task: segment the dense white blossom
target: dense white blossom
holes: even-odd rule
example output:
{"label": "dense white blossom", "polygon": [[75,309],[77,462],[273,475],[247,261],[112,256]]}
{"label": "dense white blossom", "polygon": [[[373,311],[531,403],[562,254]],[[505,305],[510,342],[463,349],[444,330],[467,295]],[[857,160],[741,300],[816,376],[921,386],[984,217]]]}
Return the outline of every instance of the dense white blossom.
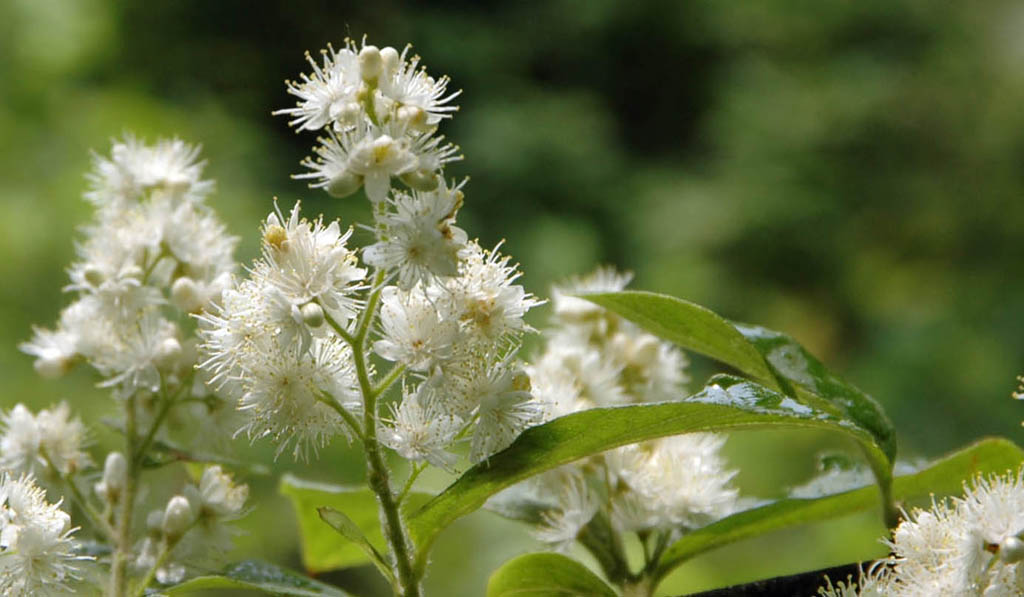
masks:
{"label": "dense white blossom", "polygon": [[70,517],[56,505],[47,502],[44,491],[35,485],[29,477],[16,478],[5,473],[0,481],[0,594],[12,597],[24,597],[59,594],[69,590],[67,583],[80,577],[80,562],[87,558],[75,554],[72,536],[76,529],[71,527]]}
{"label": "dense white blossom", "polygon": [[85,425],[77,418],[71,418],[68,403],[62,403],[33,415],[24,405],[18,404],[12,409],[0,415],[0,470],[28,474],[37,474],[51,466],[61,475],[67,475],[79,471],[90,463],[89,457],[82,449],[86,435]]}
{"label": "dense white blossom", "polygon": [[377,218],[380,241],[365,248],[363,255],[365,262],[375,267],[396,270],[400,288],[407,290],[418,282],[428,283],[436,276],[452,277],[458,275],[459,257],[467,241],[466,232],[454,225],[456,212],[462,204],[463,198],[460,185],[449,188],[442,182],[436,190],[427,192],[397,193],[387,202],[387,211]]}
{"label": "dense white blossom", "polygon": [[387,360],[401,362],[411,369],[426,372],[439,365],[452,357],[459,334],[459,325],[446,302],[432,301],[421,287],[417,286],[409,291],[404,291],[396,287],[386,287],[381,294],[380,321],[382,338],[374,343],[373,348],[376,353]]}
{"label": "dense white blossom", "polygon": [[862,575],[857,589],[847,583],[842,587],[826,586],[818,592],[826,597],[873,597],[880,594],[889,597],[922,597],[938,595],[957,597],[1014,597],[1024,594],[1024,509],[1024,468],[1015,473],[977,478],[965,491],[964,497],[934,502],[930,509],[916,509],[910,512],[886,542],[893,555]]}
{"label": "dense white blossom", "polygon": [[439,171],[446,163],[460,158],[456,147],[435,134],[439,121],[457,109],[451,102],[460,92],[447,93],[448,77],[432,78],[419,65],[419,56],[410,56],[408,46],[400,53],[392,47],[382,48],[349,40],[338,51],[329,45],[320,64],[307,54],[313,73],[300,75],[301,81],[288,82],[288,92],[300,99],[295,106],[274,112],[292,117],[289,123],[298,130],[326,130],[315,149],[316,157],[302,161],[309,171],[295,177],[312,180],[311,187],[322,188],[336,196],[345,196],[365,186],[366,195],[375,203],[383,202],[391,188],[392,177],[400,177],[407,185],[420,190],[431,190],[440,183]]}
{"label": "dense white blossom", "polygon": [[639,530],[676,527],[695,528],[731,513],[735,506],[738,492],[729,484],[736,471],[728,470],[719,452],[725,441],[723,436],[703,432],[669,437],[619,448],[606,454],[609,471],[620,484],[617,492],[613,493],[613,518],[624,530]]}
{"label": "dense white blossom", "polygon": [[172,391],[191,380],[196,353],[186,349],[191,343],[180,323],[182,313],[197,312],[219,300],[235,267],[232,254],[237,242],[204,202],[213,184],[201,178],[203,164],[197,160],[198,148],[177,140],[161,140],[151,146],[129,136],[115,143],[109,157],[95,157],[90,189],[85,195],[96,207],[94,220],[82,228],[84,237],[77,247],[78,260],[69,268],[70,283],[65,289],[76,294],[74,301],[62,310],[55,329],[35,328],[33,339],[21,345],[23,351],[36,357],[35,368],[44,376],[59,376],[77,363],[87,363],[103,376],[102,386],[111,387],[118,396]]}
{"label": "dense white blossom", "polygon": [[543,542],[553,545],[556,549],[564,551],[575,541],[579,533],[591,520],[601,507],[597,494],[588,487],[586,477],[576,468],[562,468],[546,474],[544,481],[555,487],[556,506],[542,512],[542,524],[533,530],[534,537]]}
{"label": "dense white blossom", "polygon": [[449,470],[453,470],[457,457],[447,449],[464,426],[463,420],[452,412],[442,403],[435,386],[428,382],[423,382],[414,392],[404,391],[401,404],[394,407],[390,423],[382,427],[379,432],[380,441],[397,452],[403,457],[413,461],[427,461],[436,466]]}

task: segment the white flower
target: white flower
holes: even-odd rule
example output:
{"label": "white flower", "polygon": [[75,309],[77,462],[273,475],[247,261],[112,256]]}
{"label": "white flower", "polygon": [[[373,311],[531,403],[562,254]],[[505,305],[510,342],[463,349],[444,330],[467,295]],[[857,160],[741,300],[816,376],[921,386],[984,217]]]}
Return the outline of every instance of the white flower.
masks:
{"label": "white flower", "polygon": [[531,309],[543,303],[525,291],[522,286],[512,283],[521,276],[516,264],[509,265],[510,257],[499,254],[498,247],[492,250],[484,250],[475,242],[470,242],[464,252],[465,257],[460,265],[458,277],[447,281],[446,286],[452,294],[459,313],[459,318],[472,333],[493,342],[507,338],[531,329],[524,321],[525,314]]}
{"label": "white flower", "polygon": [[453,441],[464,425],[463,421],[442,405],[436,390],[428,380],[420,384],[414,392],[403,390],[403,399],[399,407],[394,407],[390,424],[379,429],[378,434],[380,441],[397,452],[406,459],[414,461],[427,461],[436,466],[451,471],[457,460],[456,456],[446,449]]}
{"label": "white flower", "polygon": [[335,318],[344,323],[354,316],[358,304],[351,296],[361,288],[360,283],[365,277],[366,270],[358,267],[356,255],[345,245],[352,233],[351,228],[343,233],[337,220],[324,227],[322,217],[312,222],[300,217],[300,205],[297,201],[285,223],[278,214],[270,213],[263,227],[263,262],[255,265],[253,269],[254,278],[263,279],[283,292],[293,304],[300,306],[315,300]]}
{"label": "white flower", "polygon": [[101,387],[117,387],[123,395],[131,395],[139,391],[158,392],[162,384],[161,369],[165,363],[165,349],[168,340],[176,341],[180,334],[177,325],[163,318],[158,312],[151,310],[143,313],[135,325],[126,328],[119,350],[113,351],[95,359],[93,364],[102,373],[111,377],[102,383]]}
{"label": "white flower", "polygon": [[313,75],[301,74],[301,81],[287,81],[288,93],[298,97],[299,101],[295,107],[274,111],[275,115],[282,114],[294,117],[288,124],[295,127],[297,131],[308,130],[318,130],[340,119],[344,122],[344,113],[359,110],[356,93],[362,83],[355,44],[352,40],[346,40],[344,47],[336,51],[330,44],[327,49],[321,51],[323,64],[319,65],[307,51],[306,59],[313,68]]}
{"label": "white flower", "polygon": [[406,46],[400,55],[390,46],[381,50],[384,62],[386,76],[381,78],[379,86],[381,92],[396,104],[396,109],[401,112],[404,107],[406,118],[412,120],[415,125],[421,128],[436,126],[441,119],[450,117],[452,112],[458,111],[458,106],[447,105],[462,92],[458,91],[446,95],[449,78],[445,76],[435,79],[427,74],[424,68],[419,67],[419,56],[406,59],[411,46]]}
{"label": "white flower", "polygon": [[880,560],[871,565],[867,571],[860,570],[858,581],[853,583],[852,577],[848,576],[845,582],[840,581],[833,585],[830,579],[826,576],[826,585],[818,589],[819,597],[889,597],[893,595],[888,573],[886,560]]}
{"label": "white flower", "polygon": [[230,520],[239,516],[248,497],[249,489],[246,484],[235,484],[231,476],[223,471],[219,465],[208,466],[204,471],[199,484],[199,504],[200,518],[207,516],[215,517],[221,520]]}
{"label": "white flower", "polygon": [[564,551],[575,541],[579,533],[591,520],[599,510],[600,502],[599,496],[588,487],[586,477],[576,468],[562,468],[548,474],[545,478],[548,483],[557,487],[557,506],[542,513],[542,524],[532,531],[533,536],[543,542],[553,544],[556,549]]}
{"label": "white flower", "polygon": [[153,190],[168,192],[192,200],[200,200],[212,189],[212,182],[200,179],[204,163],[197,161],[200,147],[189,145],[178,139],[162,140],[151,146],[145,145],[133,136],[127,135],[122,141],[114,143],[110,159],[94,155],[94,172],[89,175],[93,187],[85,196],[99,207],[118,207],[121,202],[138,199],[143,193]]}
{"label": "white flower", "polygon": [[428,282],[435,276],[454,276],[458,274],[459,254],[465,245],[467,237],[465,232],[454,225],[456,212],[462,204],[461,184],[450,189],[442,182],[436,190],[428,192],[398,193],[386,203],[392,210],[377,217],[379,242],[365,248],[363,256],[365,262],[379,268],[396,269],[398,274],[398,285],[406,291],[420,281]]}
{"label": "white flower", "polygon": [[266,346],[255,349],[253,366],[246,366],[239,382],[241,393],[239,408],[248,414],[248,421],[242,429],[251,439],[269,436],[279,443],[278,455],[293,443],[293,456],[305,458],[311,446],[315,451],[336,435],[347,435],[348,430],[339,414],[318,398],[327,392],[351,410],[357,402],[355,398],[353,366],[350,353],[339,338],[316,340],[308,353],[301,354],[295,349],[283,349]]}
{"label": "white flower", "polygon": [[44,491],[36,486],[27,476],[16,479],[5,473],[0,482],[0,594],[13,597],[30,597],[34,595],[49,595],[68,590],[67,582],[79,578],[80,573],[76,562],[89,558],[74,554],[74,544],[71,536],[76,529],[71,528],[69,516],[56,505],[46,502]]}
{"label": "white flower", "polygon": [[380,323],[383,338],[374,343],[373,348],[376,353],[387,360],[401,362],[413,370],[426,372],[450,358],[459,335],[459,324],[446,309],[430,300],[420,286],[414,287],[409,293],[391,286],[384,288],[381,294]]}
{"label": "white flower", "polygon": [[76,354],[77,337],[70,331],[65,329],[49,330],[35,326],[33,326],[33,340],[19,344],[19,350],[35,357],[34,368],[42,377],[53,378],[62,376],[72,368]]}
{"label": "white flower", "polygon": [[578,406],[575,409],[620,405],[630,402],[621,385],[620,375],[622,367],[598,349],[580,341],[573,335],[559,334],[550,338],[546,350],[534,365],[534,370],[541,375],[557,376],[566,373],[572,376]]}
{"label": "white flower", "polygon": [[470,459],[474,464],[507,447],[526,428],[540,422],[543,410],[541,404],[531,398],[529,377],[519,365],[503,361],[493,366],[485,375],[478,378],[475,389],[479,400],[478,419],[471,442]]}
{"label": "white flower", "polygon": [[85,427],[79,419],[70,419],[70,407],[64,402],[50,409],[44,409],[35,417],[23,404],[17,404],[14,408],[0,416],[0,469],[13,472],[31,474],[52,465],[61,475],[67,475],[79,470],[90,462],[88,455],[81,450],[85,437]]}
{"label": "white flower", "polygon": [[603,307],[579,297],[573,295],[581,294],[622,291],[626,287],[632,278],[632,273],[621,273],[610,267],[602,267],[586,277],[571,278],[566,284],[554,287],[552,291],[552,299],[555,315],[558,321],[567,324],[588,324],[604,313]]}
{"label": "white flower", "polygon": [[1024,567],[1021,563],[1019,546],[1024,527],[1024,469],[1016,474],[978,479],[963,498],[934,503],[929,510],[917,509],[910,513],[894,532],[892,540],[886,542],[893,552],[888,595],[911,596],[939,595],[1000,597],[1020,595],[1024,587]]}
{"label": "white flower", "polygon": [[622,447],[607,453],[606,460],[613,477],[619,479],[624,486],[624,490],[613,497],[617,524],[628,530],[685,526],[691,528],[701,526],[733,512],[738,493],[729,483],[736,472],[725,469],[725,463],[719,452],[725,440],[723,436],[706,433],[695,433],[670,437]]}

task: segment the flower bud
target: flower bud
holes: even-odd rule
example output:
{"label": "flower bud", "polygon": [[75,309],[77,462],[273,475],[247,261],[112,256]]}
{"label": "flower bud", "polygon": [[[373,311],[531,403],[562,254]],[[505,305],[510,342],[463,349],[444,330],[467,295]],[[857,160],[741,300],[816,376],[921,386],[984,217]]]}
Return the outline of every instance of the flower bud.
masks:
{"label": "flower bud", "polygon": [[1024,542],[1017,536],[1011,536],[1002,542],[999,548],[999,558],[1008,563],[1016,563],[1024,560]]}
{"label": "flower bud", "polygon": [[96,267],[91,265],[84,268],[83,277],[87,283],[95,287],[100,286],[104,280],[104,274]]}
{"label": "flower bud", "polygon": [[34,361],[33,366],[35,370],[41,377],[49,379],[59,378],[69,371],[71,367],[71,360],[67,358],[59,356],[47,356],[49,357],[38,358]]}
{"label": "flower bud", "polygon": [[342,198],[352,194],[362,186],[363,182],[363,177],[357,174],[345,171],[331,178],[325,190],[330,196],[337,198]]}
{"label": "flower bud", "polygon": [[304,323],[312,328],[318,328],[324,323],[325,319],[323,310],[318,303],[311,302],[304,305],[301,309],[301,316]]}
{"label": "flower bud", "polygon": [[399,52],[394,47],[388,46],[380,50],[380,54],[382,61],[384,74],[392,75],[397,71],[401,61]]}
{"label": "flower bud", "polygon": [[375,46],[370,45],[363,47],[359,54],[358,58],[360,69],[360,73],[362,80],[368,84],[374,85],[383,69],[383,60],[380,50]]}
{"label": "flower bud", "polygon": [[421,131],[431,128],[427,122],[427,113],[420,107],[404,105],[397,110],[397,118],[406,125],[416,130]]}
{"label": "flower bud", "polygon": [[179,341],[173,337],[168,337],[163,340],[159,346],[156,353],[155,358],[156,363],[163,367],[171,367],[177,362],[182,352],[182,347]]}
{"label": "flower bud", "polygon": [[162,529],[168,541],[172,543],[177,541],[192,525],[195,519],[195,515],[188,499],[178,494],[170,499],[165,509],[162,524]]}
{"label": "flower bud", "polygon": [[362,113],[362,108],[357,102],[336,102],[331,104],[329,110],[329,114],[332,120],[343,125],[353,125],[357,123]]}
{"label": "flower bud", "polygon": [[203,298],[198,286],[192,278],[186,276],[182,276],[175,280],[171,288],[171,303],[180,310],[186,312],[197,312],[203,305]]}
{"label": "flower bud", "polygon": [[439,183],[438,177],[432,170],[418,169],[401,175],[400,178],[406,185],[416,190],[428,192],[436,189]]}
{"label": "flower bud", "polygon": [[97,484],[97,493],[107,501],[112,504],[117,502],[124,487],[127,475],[127,463],[123,454],[115,451],[108,454],[105,460],[103,474],[101,483]]}

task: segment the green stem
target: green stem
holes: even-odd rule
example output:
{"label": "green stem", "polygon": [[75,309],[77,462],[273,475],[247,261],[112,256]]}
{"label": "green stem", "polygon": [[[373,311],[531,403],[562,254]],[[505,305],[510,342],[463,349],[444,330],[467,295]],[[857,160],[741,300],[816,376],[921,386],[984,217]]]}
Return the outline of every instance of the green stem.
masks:
{"label": "green stem", "polygon": [[334,396],[325,392],[316,396],[317,400],[325,404],[330,407],[338,413],[354,434],[361,442],[366,442],[361,427],[358,420],[336,400]]}
{"label": "green stem", "polygon": [[161,550],[153,566],[147,571],[146,575],[138,586],[135,593],[137,597],[143,597],[146,592],[146,588],[152,583],[156,576],[158,569],[164,565],[170,555],[172,547],[167,545],[165,540],[162,544]]}
{"label": "green stem", "polygon": [[84,511],[92,524],[103,533],[108,540],[113,540],[115,536],[115,531],[108,523],[103,515],[89,501],[74,481],[72,475],[66,475],[56,467],[50,459],[45,449],[40,448],[40,453],[52,471],[53,470],[63,484],[68,488],[74,503],[78,504],[80,508]]}
{"label": "green stem", "polygon": [[125,399],[125,455],[127,462],[127,473],[123,490],[120,497],[121,510],[117,526],[117,532],[110,579],[110,597],[125,597],[127,585],[127,568],[132,546],[132,517],[139,463],[136,457],[137,419],[135,395]]}
{"label": "green stem", "polygon": [[391,387],[401,376],[405,371],[405,366],[402,364],[396,364],[388,373],[384,378],[383,378],[373,387],[372,392],[375,397],[379,397]]}
{"label": "green stem", "polygon": [[150,427],[142,441],[137,448],[135,460],[141,462],[146,453],[151,446],[159,430],[182,391],[180,391],[173,396],[164,395],[161,401],[160,407]]}
{"label": "green stem", "polygon": [[384,272],[377,271],[371,295],[350,342],[358,381],[364,402],[363,415],[364,444],[367,466],[367,483],[376,496],[379,506],[382,531],[389,544],[393,561],[394,575],[398,582],[398,594],[402,597],[419,597],[421,593],[418,575],[412,564],[414,560],[413,545],[409,539],[400,514],[398,501],[392,491],[388,469],[383,457],[377,435],[377,396],[369,376],[364,344],[379,303]]}
{"label": "green stem", "polygon": [[415,463],[401,491],[396,499],[396,501],[400,504],[404,501],[408,494],[411,490],[415,481],[426,467],[426,463]]}

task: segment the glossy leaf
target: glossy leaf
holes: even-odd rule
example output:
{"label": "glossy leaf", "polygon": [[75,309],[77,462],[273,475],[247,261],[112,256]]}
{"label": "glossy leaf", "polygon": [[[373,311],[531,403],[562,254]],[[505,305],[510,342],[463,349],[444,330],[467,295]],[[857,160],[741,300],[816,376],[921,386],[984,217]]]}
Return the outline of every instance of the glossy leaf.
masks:
{"label": "glossy leaf", "polygon": [[621,292],[586,294],[581,297],[604,307],[633,322],[650,332],[664,339],[732,366],[751,377],[776,389],[780,389],[764,358],[736,328],[732,323],[710,310],[694,303],[666,295],[640,291],[625,291]]}
{"label": "glossy leaf", "polygon": [[580,563],[563,555],[555,553],[534,553],[520,556],[508,561],[492,574],[488,583],[486,597],[615,597],[616,593],[608,584]]}
{"label": "glossy leaf", "polygon": [[[345,538],[338,528],[322,519],[318,509],[325,507],[344,514],[348,521],[370,546],[380,552],[385,544],[379,525],[378,505],[374,494],[366,487],[350,487],[318,483],[303,480],[286,474],[280,482],[280,492],[291,500],[299,523],[301,538],[303,566],[311,572],[318,573],[342,568],[376,563],[374,558],[360,542]],[[413,492],[406,497],[405,508],[415,508],[425,503],[429,496]],[[332,522],[339,522],[338,517],[332,517]]]}
{"label": "glossy leaf", "polygon": [[[663,555],[656,576],[661,578],[675,568],[694,556],[740,540],[791,527],[829,519],[868,509],[879,503],[879,489],[873,485],[845,492],[812,499],[786,499],[732,515],[688,534],[669,547]],[[981,474],[1001,473],[1018,468],[1024,460],[1024,451],[1011,441],[999,438],[990,438],[978,442],[945,457],[915,473],[894,478],[893,495],[899,500],[911,500],[934,494],[944,495],[960,493],[963,483]]]}
{"label": "glossy leaf", "polygon": [[767,385],[788,394],[803,403],[823,411],[832,411],[873,434],[876,443],[886,455],[885,461],[866,455],[883,494],[885,520],[892,526],[898,517],[891,496],[891,465],[896,455],[896,441],[894,428],[879,404],[871,397],[829,371],[823,364],[789,336],[762,327],[730,322],[702,307],[675,297],[648,292],[624,291],[611,293],[587,294],[585,298],[614,312],[658,336],[726,363]]}
{"label": "glossy leaf", "polygon": [[180,584],[158,590],[157,594],[170,596],[185,595],[200,591],[207,591],[213,589],[247,589],[261,591],[268,594],[295,597],[351,597],[340,589],[315,580],[296,572],[284,569],[262,561],[248,560],[227,566],[221,574],[197,577]]}
{"label": "glossy leaf", "polygon": [[520,480],[594,454],[620,446],[660,437],[692,432],[723,431],[775,427],[807,427],[831,430],[852,437],[862,445],[870,458],[884,468],[888,466],[886,455],[870,433],[852,421],[830,412],[821,411],[753,382],[732,376],[721,375],[712,379],[704,390],[684,401],[592,409],[574,413],[524,431],[510,447],[468,470],[446,490],[426,504],[409,518],[410,529],[419,547],[418,569],[422,570],[429,547],[440,531],[456,519],[481,507],[490,496]]}

